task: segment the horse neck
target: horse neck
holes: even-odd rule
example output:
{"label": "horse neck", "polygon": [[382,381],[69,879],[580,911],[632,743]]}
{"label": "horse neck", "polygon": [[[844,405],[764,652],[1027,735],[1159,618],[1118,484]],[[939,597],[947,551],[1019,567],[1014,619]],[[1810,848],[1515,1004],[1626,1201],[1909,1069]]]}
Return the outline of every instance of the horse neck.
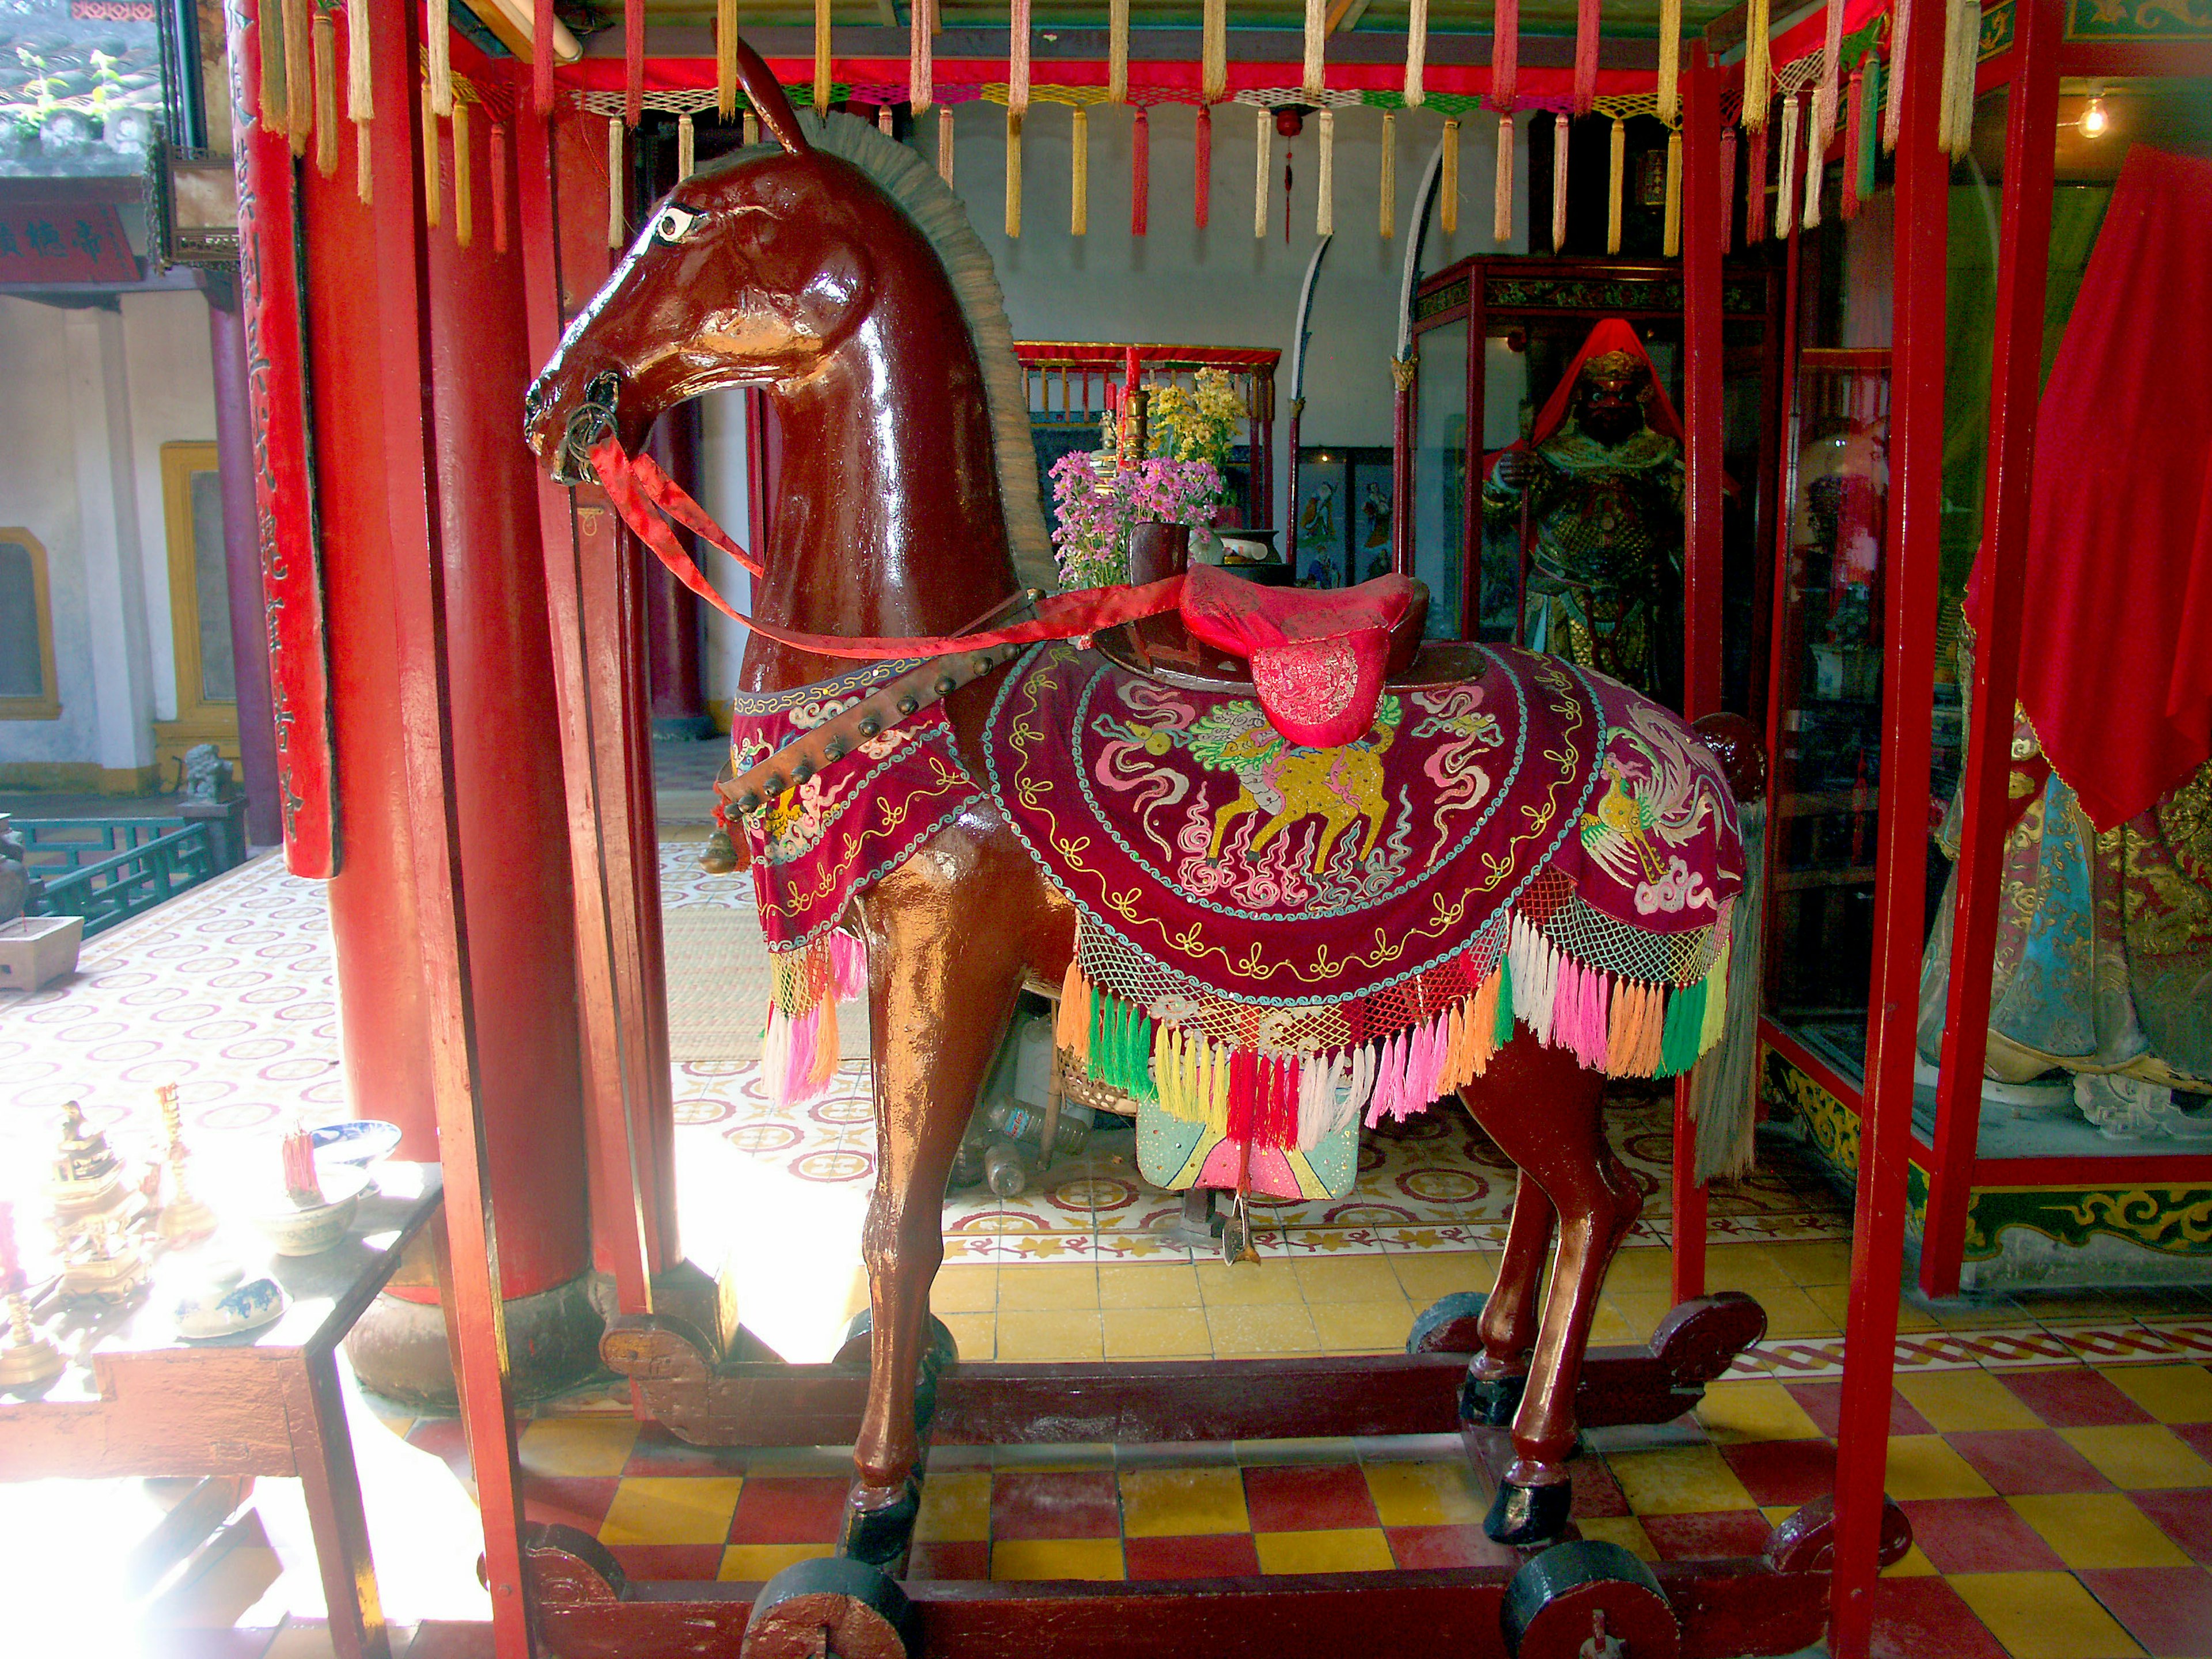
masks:
{"label": "horse neck", "polygon": [[782,383],[769,394],[781,426],[782,455],[757,609],[766,623],[830,635],[896,636],[954,633],[1016,590],[981,372],[957,305],[939,276],[937,293],[889,290],[859,329],[811,374]]}

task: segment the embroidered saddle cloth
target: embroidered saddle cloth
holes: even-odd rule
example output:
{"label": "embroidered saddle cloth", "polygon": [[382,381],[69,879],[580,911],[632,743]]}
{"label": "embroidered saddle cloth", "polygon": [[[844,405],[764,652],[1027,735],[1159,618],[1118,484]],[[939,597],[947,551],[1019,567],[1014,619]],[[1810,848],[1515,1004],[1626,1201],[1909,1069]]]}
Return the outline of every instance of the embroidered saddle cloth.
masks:
{"label": "embroidered saddle cloth", "polygon": [[1115,668],[1099,655],[1053,644],[1018,663],[995,699],[986,748],[990,791],[1048,876],[1079,908],[1079,948],[1061,1000],[1060,1040],[1100,1079],[1139,1101],[1139,1158],[1147,1179],[1317,1198],[1349,1188],[1360,1117],[1405,1116],[1480,1073],[1516,1021],[1607,1074],[1659,1076],[1685,1069],[1719,1035],[1731,908],[1744,869],[1734,803],[1717,761],[1680,718],[1632,690],[1555,658],[1485,647],[1477,678],[1383,695],[1364,731],[1334,747],[1291,744],[1252,699],[1194,692]]}

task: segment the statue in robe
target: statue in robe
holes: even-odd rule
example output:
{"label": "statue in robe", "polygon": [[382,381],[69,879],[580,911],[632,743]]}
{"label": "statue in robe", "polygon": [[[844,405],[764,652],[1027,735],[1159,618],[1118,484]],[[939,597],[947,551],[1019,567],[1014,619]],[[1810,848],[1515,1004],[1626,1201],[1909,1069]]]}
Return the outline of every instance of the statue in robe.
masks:
{"label": "statue in robe", "polygon": [[1623,319],[1600,322],[1531,428],[1528,439],[1498,453],[1482,486],[1485,521],[1494,528],[1528,526],[1524,636],[1531,647],[1561,654],[1665,701],[1678,677],[1685,469],[1681,426],[1639,338]]}

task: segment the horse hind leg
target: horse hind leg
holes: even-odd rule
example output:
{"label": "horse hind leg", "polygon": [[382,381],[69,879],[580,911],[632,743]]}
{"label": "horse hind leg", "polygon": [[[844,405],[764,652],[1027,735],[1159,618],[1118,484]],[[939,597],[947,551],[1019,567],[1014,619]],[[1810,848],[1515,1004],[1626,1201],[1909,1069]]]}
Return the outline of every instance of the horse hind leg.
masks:
{"label": "horse hind leg", "polygon": [[1565,1050],[1543,1048],[1525,1033],[1493,1059],[1484,1090],[1469,1102],[1485,1128],[1528,1180],[1540,1187],[1558,1216],[1559,1247],[1525,1389],[1511,1428],[1515,1456],[1485,1524],[1490,1536],[1501,1543],[1528,1546],[1556,1535],[1566,1519],[1571,1497],[1565,1461],[1576,1440],[1575,1395],[1598,1297],[1613,1254],[1641,1210],[1641,1194],[1607,1142],[1602,1122],[1603,1078],[1584,1070]]}
{"label": "horse hind leg", "polygon": [[[1522,1395],[1530,1358],[1539,1334],[1537,1298],[1553,1237],[1557,1213],[1542,1188],[1524,1171],[1519,1174],[1506,1241],[1495,1279],[1477,1324],[1482,1348],[1472,1363],[1462,1395],[1462,1416],[1467,1420],[1502,1427],[1509,1424]],[[1486,1085],[1479,1083],[1462,1094],[1475,1111],[1474,1094]]]}

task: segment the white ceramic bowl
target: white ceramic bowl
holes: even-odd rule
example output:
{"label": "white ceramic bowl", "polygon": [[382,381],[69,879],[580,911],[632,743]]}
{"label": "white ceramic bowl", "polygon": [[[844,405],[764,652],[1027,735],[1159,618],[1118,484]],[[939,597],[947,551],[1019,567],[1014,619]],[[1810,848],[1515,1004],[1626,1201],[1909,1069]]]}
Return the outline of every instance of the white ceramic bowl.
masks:
{"label": "white ceramic bowl", "polygon": [[370,1180],[365,1172],[353,1169],[324,1166],[317,1173],[325,1201],[319,1205],[301,1205],[287,1194],[253,1218],[255,1224],[277,1254],[289,1256],[314,1255],[334,1246],[346,1234]]}

